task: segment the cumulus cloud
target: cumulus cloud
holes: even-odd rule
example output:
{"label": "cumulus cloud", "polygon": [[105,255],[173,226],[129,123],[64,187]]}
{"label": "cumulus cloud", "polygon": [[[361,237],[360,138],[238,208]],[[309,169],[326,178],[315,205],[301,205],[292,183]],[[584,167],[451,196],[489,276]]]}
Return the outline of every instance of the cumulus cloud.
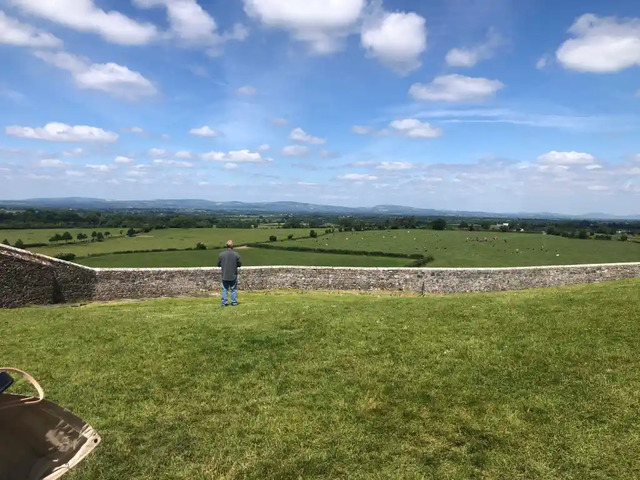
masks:
{"label": "cumulus cloud", "polygon": [[420,57],[427,48],[427,31],[425,19],[418,14],[399,12],[393,13],[385,12],[365,21],[361,33],[361,44],[370,55],[378,59],[385,65],[401,74],[406,74],[420,67],[421,63]]}
{"label": "cumulus cloud", "polygon": [[454,48],[449,51],[445,58],[447,65],[455,67],[472,67],[481,61],[489,59],[493,57],[497,49],[504,43],[504,39],[495,30],[490,29],[484,42],[476,46],[464,48]]}
{"label": "cumulus cloud", "polygon": [[58,159],[43,159],[38,162],[38,166],[46,168],[59,168],[64,167],[68,165],[69,164]]}
{"label": "cumulus cloud", "polygon": [[266,26],[286,30],[294,39],[308,44],[311,51],[317,54],[326,54],[334,52],[341,47],[344,39],[350,32],[358,21],[365,6],[365,0],[306,0],[302,2],[292,2],[288,0],[244,0],[244,9],[249,17],[256,19]]}
{"label": "cumulus cloud", "polygon": [[302,157],[306,156],[311,152],[307,146],[297,145],[292,145],[290,146],[286,146],[281,150],[282,155],[289,157]]}
{"label": "cumulus cloud", "polygon": [[191,152],[182,150],[183,151],[180,151],[176,152],[175,156],[178,158],[187,158],[185,159],[192,158],[192,156],[193,156]]}
{"label": "cumulus cloud", "polygon": [[210,128],[210,127],[206,125],[198,128],[194,128],[189,131],[190,134],[196,136],[210,138],[215,138],[221,136],[221,132]]}
{"label": "cumulus cloud", "polygon": [[151,157],[165,157],[170,155],[170,154],[167,150],[159,148],[152,148],[148,151],[148,155]]}
{"label": "cumulus cloud", "polygon": [[255,87],[249,85],[245,85],[237,89],[236,92],[237,94],[245,96],[254,96],[258,93],[256,88],[253,88]]}
{"label": "cumulus cloud", "polygon": [[56,48],[62,46],[62,41],[58,38],[51,34],[7,16],[3,11],[0,11],[0,44],[7,44],[17,46],[22,46],[36,48]]}
{"label": "cumulus cloud", "polygon": [[566,68],[582,72],[607,73],[616,72],[634,66],[640,65],[640,18],[599,17],[593,14],[585,14],[578,18],[568,31],[574,37],[567,40],[557,49],[556,56],[559,62]]}
{"label": "cumulus cloud", "polygon": [[98,34],[109,42],[126,45],[140,45],[150,43],[157,35],[157,30],[155,26],[149,23],[142,23],[134,20],[117,11],[106,11],[95,5],[93,0],[8,0],[11,4],[19,8],[25,13],[42,18],[81,32],[92,32]]}
{"label": "cumulus cloud", "polygon": [[426,122],[422,122],[416,119],[403,119],[399,120],[394,120],[389,126],[402,135],[409,138],[436,138],[442,136],[443,133],[441,129],[433,126]]}
{"label": "cumulus cloud", "polygon": [[135,5],[142,8],[165,7],[170,27],[170,37],[187,46],[202,46],[210,48],[209,53],[213,55],[219,54],[221,46],[228,41],[233,40],[242,41],[247,37],[248,31],[243,25],[237,24],[228,32],[222,33],[218,32],[218,26],[214,18],[194,0],[134,0]]}
{"label": "cumulus cloud", "polygon": [[105,173],[110,171],[111,167],[107,165],[101,164],[86,164],[85,167],[96,172]]}
{"label": "cumulus cloud", "polygon": [[351,132],[361,135],[366,135],[372,133],[373,129],[371,127],[356,125],[351,128]]}
{"label": "cumulus cloud", "polygon": [[67,151],[63,151],[63,156],[70,157],[78,157],[82,155],[83,155],[84,151],[82,148],[74,148],[74,149]]}
{"label": "cumulus cloud", "polygon": [[191,168],[194,166],[191,162],[172,160],[158,159],[153,160],[154,165],[161,166],[166,166],[180,168]]}
{"label": "cumulus cloud", "polygon": [[49,64],[57,68],[69,71],[72,75],[77,86],[82,89],[91,89],[105,92],[114,97],[130,100],[136,100],[143,97],[156,95],[157,90],[153,83],[138,72],[133,71],[126,67],[115,63],[97,64],[92,64],[86,58],[70,54],[66,52],[58,52],[36,51],[34,55]]}
{"label": "cumulus cloud", "polygon": [[414,168],[414,164],[408,162],[404,162],[397,161],[393,162],[381,162],[374,167],[381,170],[393,171],[406,170]]}
{"label": "cumulus cloud", "polygon": [[545,55],[541,56],[536,63],[536,69],[541,70],[547,67],[549,61],[547,56]]}
{"label": "cumulus cloud", "polygon": [[485,101],[496,95],[497,91],[503,88],[504,84],[500,81],[479,77],[470,77],[457,74],[451,74],[437,77],[430,84],[424,84],[416,83],[411,86],[409,92],[410,96],[419,100],[449,102],[480,102]]}
{"label": "cumulus cloud", "polygon": [[595,162],[595,157],[590,154],[573,151],[565,152],[551,151],[540,156],[536,159],[538,163],[546,165],[571,165],[590,164]]}
{"label": "cumulus cloud", "polygon": [[43,127],[39,128],[16,126],[9,126],[5,128],[5,133],[10,136],[24,138],[58,142],[85,142],[108,143],[117,141],[118,137],[116,133],[106,131],[100,128],[89,126],[72,126],[62,123],[53,122],[47,124]]}
{"label": "cumulus cloud", "polygon": [[130,164],[134,162],[134,159],[128,157],[122,156],[117,156],[114,160],[115,163],[120,164]]}
{"label": "cumulus cloud", "polygon": [[378,179],[378,177],[374,175],[367,174],[349,173],[350,174],[345,174],[338,177],[340,180],[355,181],[361,182],[364,181],[373,181]]}
{"label": "cumulus cloud", "polygon": [[290,134],[289,138],[294,141],[303,143],[314,144],[322,144],[326,143],[326,139],[312,136],[310,135],[301,128],[295,128]]}
{"label": "cumulus cloud", "polygon": [[272,124],[277,127],[285,127],[289,124],[287,119],[283,118],[273,118],[271,121]]}
{"label": "cumulus cloud", "polygon": [[263,157],[260,152],[252,152],[246,149],[226,152],[213,151],[202,154],[201,157],[204,160],[214,162],[237,163],[263,163],[270,162],[272,159]]}

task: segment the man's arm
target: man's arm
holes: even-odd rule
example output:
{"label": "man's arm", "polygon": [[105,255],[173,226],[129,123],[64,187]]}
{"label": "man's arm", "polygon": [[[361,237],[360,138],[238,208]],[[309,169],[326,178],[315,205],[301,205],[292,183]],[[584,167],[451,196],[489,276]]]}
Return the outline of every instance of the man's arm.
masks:
{"label": "man's arm", "polygon": [[222,266],[222,262],[221,255],[219,255],[218,259],[217,266],[220,267]]}
{"label": "man's arm", "polygon": [[237,267],[242,267],[242,265],[241,258],[239,254],[237,254]]}

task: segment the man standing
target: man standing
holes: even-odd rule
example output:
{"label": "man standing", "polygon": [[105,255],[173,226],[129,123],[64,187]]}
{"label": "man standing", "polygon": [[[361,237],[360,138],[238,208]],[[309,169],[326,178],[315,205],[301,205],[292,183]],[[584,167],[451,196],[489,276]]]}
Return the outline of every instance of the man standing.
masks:
{"label": "man standing", "polygon": [[222,306],[224,307],[228,305],[228,291],[230,291],[231,301],[231,305],[235,307],[238,303],[237,298],[237,288],[238,268],[242,266],[240,255],[233,250],[233,244],[232,240],[228,240],[226,245],[227,250],[220,253],[218,260],[218,267],[221,267],[222,289]]}

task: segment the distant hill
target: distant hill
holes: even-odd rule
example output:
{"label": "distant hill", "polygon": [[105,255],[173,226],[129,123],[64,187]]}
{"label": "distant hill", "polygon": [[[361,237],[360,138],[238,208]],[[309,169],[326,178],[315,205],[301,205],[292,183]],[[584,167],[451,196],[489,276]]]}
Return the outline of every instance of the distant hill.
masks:
{"label": "distant hill", "polygon": [[507,218],[582,219],[623,220],[639,220],[640,215],[618,216],[602,213],[593,213],[581,215],[565,215],[547,212],[499,212],[465,211],[432,209],[393,205],[379,205],[372,207],[349,207],[285,201],[273,202],[220,202],[198,199],[117,200],[79,197],[65,197],[61,198],[36,198],[20,200],[0,200],[0,207],[11,208],[56,208],[94,210],[139,210],[143,209],[158,210],[194,210],[230,213],[261,214],[320,214],[369,215],[419,216],[428,217],[441,216],[450,217]]}

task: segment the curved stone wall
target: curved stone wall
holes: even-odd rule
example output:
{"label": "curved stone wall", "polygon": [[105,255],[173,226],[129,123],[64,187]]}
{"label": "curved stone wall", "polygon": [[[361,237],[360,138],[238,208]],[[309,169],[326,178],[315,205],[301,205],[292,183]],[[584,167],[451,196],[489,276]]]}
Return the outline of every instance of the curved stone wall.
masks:
{"label": "curved stone wall", "polygon": [[[620,263],[614,264],[504,268],[371,268],[329,267],[245,267],[241,269],[238,288],[242,291],[254,291],[280,289],[323,290],[390,291],[422,293],[451,293],[501,291],[598,282],[640,277],[640,263]],[[210,267],[202,268],[102,269],[94,269],[13,248],[0,245],[0,307],[13,307],[34,304],[44,304],[94,300],[101,301],[172,296],[196,296],[217,295],[219,291],[219,269]]]}

